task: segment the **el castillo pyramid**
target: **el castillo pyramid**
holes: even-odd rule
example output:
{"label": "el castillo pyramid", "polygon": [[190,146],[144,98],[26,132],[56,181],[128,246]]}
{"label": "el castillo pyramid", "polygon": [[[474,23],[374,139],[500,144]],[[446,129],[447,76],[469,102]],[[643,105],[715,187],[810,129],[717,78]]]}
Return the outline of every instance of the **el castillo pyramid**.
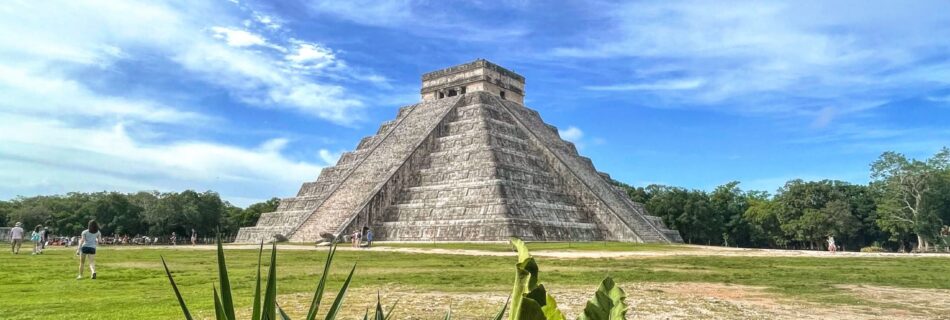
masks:
{"label": "el castillo pyramid", "polygon": [[422,75],[422,102],[400,108],[396,119],[383,123],[375,134],[362,139],[355,150],[343,154],[335,166],[324,168],[316,181],[304,183],[295,197],[282,199],[276,212],[262,214],[256,226],[240,229],[236,242],[268,241],[279,235],[295,242],[325,241],[367,227],[373,229],[376,240],[423,241],[499,241],[514,236],[531,241],[573,241],[682,242],[679,232],[667,228],[658,217],[648,215],[643,205],[633,202],[618,188],[612,185],[608,175],[597,171],[589,158],[579,155],[573,143],[560,139],[557,128],[544,122],[538,112],[523,105],[525,78],[484,59]]}

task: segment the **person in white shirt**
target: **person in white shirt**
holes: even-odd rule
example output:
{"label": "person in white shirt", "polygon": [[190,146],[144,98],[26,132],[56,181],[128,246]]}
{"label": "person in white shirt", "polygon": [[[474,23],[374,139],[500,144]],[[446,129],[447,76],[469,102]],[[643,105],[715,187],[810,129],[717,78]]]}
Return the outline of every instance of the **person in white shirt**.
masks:
{"label": "person in white shirt", "polygon": [[100,239],[99,226],[95,220],[91,220],[88,224],[87,229],[83,231],[80,237],[79,244],[81,255],[80,259],[79,272],[77,279],[82,279],[85,260],[89,258],[89,267],[92,274],[91,278],[95,280],[97,276],[95,268],[95,258],[97,245]]}
{"label": "person in white shirt", "polygon": [[24,231],[22,227],[20,222],[16,222],[14,228],[12,228],[10,233],[11,237],[11,249],[14,254],[18,254],[22,244]]}

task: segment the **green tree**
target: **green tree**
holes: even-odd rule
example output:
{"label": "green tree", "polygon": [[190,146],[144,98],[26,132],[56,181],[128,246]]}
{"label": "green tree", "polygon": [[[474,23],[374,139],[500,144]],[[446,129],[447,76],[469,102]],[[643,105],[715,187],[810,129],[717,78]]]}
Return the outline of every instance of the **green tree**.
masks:
{"label": "green tree", "polygon": [[733,181],[724,185],[718,186],[709,196],[710,201],[715,214],[719,216],[719,220],[723,223],[723,245],[750,246],[752,243],[750,226],[743,216],[749,205],[748,197],[739,187],[739,181]]}
{"label": "green tree", "polygon": [[777,214],[778,210],[776,202],[771,200],[767,192],[751,192],[747,194],[748,207],[743,214],[743,219],[749,226],[749,235],[751,243],[755,246],[774,247],[787,247],[788,241],[783,232]]}
{"label": "green tree", "polygon": [[280,201],[278,198],[274,197],[263,202],[256,203],[249,206],[241,212],[241,216],[237,222],[239,227],[251,226],[255,225],[261,214],[276,211]]}
{"label": "green tree", "polygon": [[681,188],[656,185],[651,185],[646,188],[649,194],[649,199],[645,205],[651,214],[661,217],[668,226],[679,231],[687,243],[716,244],[722,244],[722,236],[725,229],[722,217],[716,213],[706,192],[698,190],[689,190]]}
{"label": "green tree", "polygon": [[896,152],[884,152],[871,166],[871,178],[880,189],[878,203],[879,212],[878,223],[881,228],[891,233],[894,239],[899,241],[906,235],[916,236],[918,250],[929,250],[930,242],[936,240],[942,223],[941,212],[937,211],[941,200],[947,196],[939,194],[941,181],[950,166],[950,149],[945,147],[931,158],[925,161],[910,159]]}

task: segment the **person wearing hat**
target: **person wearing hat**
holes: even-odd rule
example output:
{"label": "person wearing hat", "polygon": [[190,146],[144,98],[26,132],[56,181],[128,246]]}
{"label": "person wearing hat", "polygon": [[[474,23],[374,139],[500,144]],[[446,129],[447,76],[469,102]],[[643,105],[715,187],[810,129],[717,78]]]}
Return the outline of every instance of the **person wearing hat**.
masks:
{"label": "person wearing hat", "polygon": [[14,254],[18,254],[22,243],[24,231],[22,227],[20,222],[16,222],[14,228],[12,228],[10,233],[11,237],[11,241],[12,247],[11,249]]}

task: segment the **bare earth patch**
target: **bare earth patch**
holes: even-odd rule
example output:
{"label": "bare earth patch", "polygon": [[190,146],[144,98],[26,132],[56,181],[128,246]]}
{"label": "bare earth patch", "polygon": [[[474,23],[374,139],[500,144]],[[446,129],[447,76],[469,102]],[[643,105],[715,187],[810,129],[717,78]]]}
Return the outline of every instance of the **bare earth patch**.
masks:
{"label": "bare earth patch", "polygon": [[[950,319],[950,290],[918,289],[860,285],[838,286],[842,294],[856,299],[857,303],[827,303],[770,292],[764,287],[711,283],[685,282],[669,283],[632,282],[619,284],[628,294],[628,302],[632,307],[629,319],[913,319]],[[398,285],[379,288],[383,303],[388,306],[398,299],[394,319],[441,319],[451,305],[454,319],[486,319],[494,315],[504,303],[510,288],[501,286],[490,291],[480,292],[449,292],[427,291],[409,286]],[[651,251],[532,251],[534,256],[567,259],[602,258],[630,259],[683,256],[819,257],[824,258],[854,257],[927,258],[948,258],[948,254],[910,254],[842,252],[834,254],[818,251],[743,249],[715,247],[691,246],[689,250]],[[597,287],[592,286],[557,286],[548,288],[555,296],[561,309],[571,319],[577,317]],[[366,249],[339,247],[341,251],[359,250],[424,254],[439,254],[485,256],[514,256],[514,252],[504,252],[469,249],[419,248],[399,248],[379,246]],[[377,292],[375,288],[359,288],[349,291],[341,319],[361,318],[365,310],[374,308]],[[280,296],[281,305],[294,319],[305,315],[311,298],[310,294],[297,293]],[[691,272],[712,272],[701,268],[687,268],[675,265],[664,265],[655,271]],[[279,245],[279,250],[327,250],[323,248],[302,245]],[[214,250],[214,246],[180,246],[176,249],[193,250]],[[226,249],[258,249],[257,245],[227,245]],[[335,292],[325,297],[325,307],[332,300]]]}
{"label": "bare earth patch", "polygon": [[[793,299],[766,292],[763,287],[702,283],[627,283],[621,285],[628,294],[628,302],[632,307],[629,319],[865,319],[950,319],[950,291],[861,286],[841,287],[872,303],[865,305],[829,305]],[[451,304],[454,319],[485,319],[495,315],[507,299],[506,290],[470,293],[420,291],[406,287],[387,287],[380,290],[383,303],[387,308],[398,299],[394,319],[441,319]],[[571,319],[577,317],[597,287],[591,286],[550,287],[562,311]],[[347,296],[342,318],[346,319],[362,317],[364,310],[373,310],[377,291],[369,289],[357,289],[351,291]],[[305,314],[311,297],[308,293],[279,296],[283,308],[293,316]]]}

